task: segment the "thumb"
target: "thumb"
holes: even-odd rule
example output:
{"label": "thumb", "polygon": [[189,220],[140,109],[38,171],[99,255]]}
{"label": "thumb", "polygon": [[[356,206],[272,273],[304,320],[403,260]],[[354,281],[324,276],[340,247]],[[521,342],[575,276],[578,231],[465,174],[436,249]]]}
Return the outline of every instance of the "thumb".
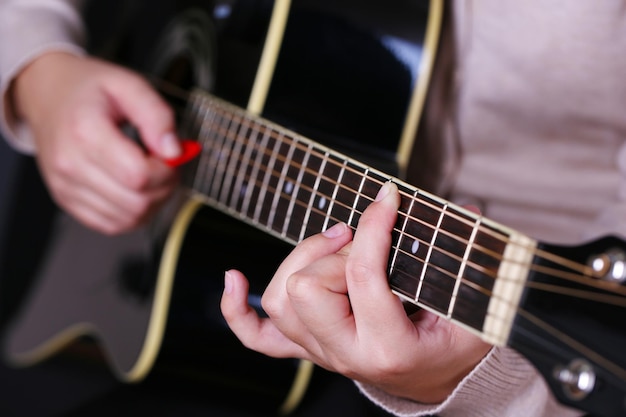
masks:
{"label": "thumb", "polygon": [[138,75],[126,70],[121,70],[115,81],[107,85],[108,92],[124,118],[130,122],[139,132],[142,142],[150,152],[163,159],[171,159],[180,156],[182,150],[175,133],[175,119],[173,110],[148,82]]}

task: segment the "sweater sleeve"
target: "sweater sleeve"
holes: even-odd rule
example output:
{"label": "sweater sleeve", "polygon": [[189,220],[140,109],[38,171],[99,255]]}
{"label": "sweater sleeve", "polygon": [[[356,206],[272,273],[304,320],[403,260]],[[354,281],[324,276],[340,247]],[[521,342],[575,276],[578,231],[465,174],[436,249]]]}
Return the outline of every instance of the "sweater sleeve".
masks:
{"label": "sweater sleeve", "polygon": [[439,404],[422,404],[405,399],[392,396],[374,387],[358,383],[357,385],[363,394],[386,411],[400,417],[412,417],[427,416],[435,414],[441,417],[461,416],[466,417],[524,417],[528,416],[547,417],[575,417],[583,415],[582,412],[565,407],[557,402],[542,378],[529,362],[516,352],[508,348],[493,348],[480,364],[464,379],[444,402]]}
{"label": "sweater sleeve", "polygon": [[27,153],[34,153],[34,145],[32,137],[27,126],[16,117],[11,101],[10,88],[13,80],[20,71],[37,57],[48,51],[64,51],[80,55],[84,54],[83,48],[85,33],[79,10],[83,1],[77,0],[0,0],[0,97],[0,131],[10,144],[18,150]]}

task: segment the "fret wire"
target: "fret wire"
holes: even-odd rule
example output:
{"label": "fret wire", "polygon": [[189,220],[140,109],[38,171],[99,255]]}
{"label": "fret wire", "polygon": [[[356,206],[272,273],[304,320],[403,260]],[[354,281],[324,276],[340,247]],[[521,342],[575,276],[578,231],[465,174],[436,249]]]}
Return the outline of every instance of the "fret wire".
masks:
{"label": "fret wire", "polygon": [[220,160],[225,148],[226,137],[222,133],[222,127],[226,123],[231,123],[223,115],[216,112],[216,118],[214,126],[211,130],[212,139],[210,143],[212,148],[210,151],[207,178],[208,182],[206,187],[203,190],[207,196],[211,196],[215,188],[220,186],[220,178],[218,174]]}
{"label": "fret wire", "polygon": [[415,297],[415,301],[418,301],[421,293],[422,286],[424,281],[427,265],[430,259],[437,235],[440,226],[447,208],[447,204],[445,204],[442,209],[439,217],[438,222],[434,230],[424,263],[424,269],[423,267],[419,281],[417,292]]}
{"label": "fret wire", "polygon": [[[399,247],[398,251],[415,261],[426,263],[451,277],[455,277],[457,275],[446,269],[443,269],[434,264],[430,264],[428,255],[423,259],[411,253],[407,252],[400,248]],[[421,239],[416,239],[430,248],[432,248],[452,259],[462,260],[454,254],[438,246],[431,243],[434,239],[431,242],[427,242]],[[494,280],[498,277],[489,270],[482,267],[482,266],[468,260],[467,265],[488,276]],[[472,242],[471,248],[481,250],[485,248]],[[395,227],[393,231],[399,231]],[[397,269],[394,271],[403,271]],[[497,278],[500,279],[507,279],[505,278]],[[503,258],[499,257],[497,258],[501,259]]]}
{"label": "fret wire", "polygon": [[278,183],[276,188],[278,192],[274,196],[272,203],[269,217],[267,226],[271,229],[274,223],[277,205],[282,193],[283,188],[286,175],[290,165],[289,162],[292,158],[295,151],[295,147],[294,145],[298,142],[295,138],[291,141],[288,152],[283,165],[280,176],[278,178]]}
{"label": "fret wire", "polygon": [[[210,156],[209,135],[210,131],[209,126],[215,122],[216,114],[209,106],[206,106],[206,110],[200,128],[199,136],[202,143],[202,150],[196,175],[194,182],[194,189],[199,190],[203,190],[207,185],[207,180],[211,177],[205,173],[211,168],[209,162]],[[209,115],[211,121],[207,120]]]}
{"label": "fret wire", "polygon": [[[199,137],[201,122],[200,111],[207,111],[199,105],[197,97],[191,97],[189,101],[186,103],[185,110],[183,113],[178,132],[179,137],[192,138],[197,138],[197,141],[200,142]],[[198,177],[196,175],[198,170],[199,162],[201,158],[201,154],[199,154],[193,163],[183,168],[183,172],[181,176],[181,183],[186,186],[193,189],[195,185],[195,182]]]}
{"label": "fret wire", "polygon": [[215,177],[213,183],[215,187],[211,189],[210,195],[214,200],[219,202],[220,191],[222,190],[224,183],[224,179],[226,176],[226,172],[232,151],[232,148],[234,144],[233,135],[233,130],[236,132],[240,125],[236,125],[237,121],[233,117],[226,119],[227,126],[223,138],[222,145],[217,153],[217,162],[214,174]]}
{"label": "fret wire", "polygon": [[[266,154],[263,152],[257,151],[257,153],[252,171],[250,175],[250,181],[248,181],[248,188],[249,192],[247,192],[241,212],[243,213],[247,213],[249,208],[250,200],[251,200],[254,188],[256,186],[257,180],[256,180],[261,166],[263,157]],[[266,149],[269,141],[269,129],[260,124],[260,126],[264,129],[264,133],[260,144],[258,149]],[[249,187],[252,182],[254,182],[254,186]]]}
{"label": "fret wire", "polygon": [[230,195],[231,185],[234,178],[234,168],[239,160],[238,150],[240,152],[239,139],[240,133],[243,126],[240,118],[235,117],[230,120],[230,127],[227,135],[230,141],[230,147],[226,158],[224,158],[224,171],[218,194],[217,201],[227,207],[228,207],[227,202]]}
{"label": "fret wire", "polygon": [[[363,186],[369,172],[369,168],[366,168],[365,172],[364,172],[357,192],[352,206],[351,211],[348,222],[349,225],[352,225],[352,223],[358,202],[360,196],[363,188]],[[353,226],[356,227],[356,225]]]}
{"label": "fret wire", "polygon": [[299,241],[303,240],[306,232],[306,228],[309,221],[310,216],[317,193],[318,193],[319,185],[321,181],[322,174],[326,166],[327,160],[328,162],[329,153],[330,152],[326,151],[320,165],[320,168],[317,173],[315,182],[311,191],[311,196],[308,203],[304,219],[299,236]]}
{"label": "fret wire", "polygon": [[295,197],[296,199],[302,182],[302,180],[311,152],[310,152],[313,145],[309,144],[303,160],[299,168],[298,175],[293,188],[289,205],[281,234],[281,235],[286,236],[288,227],[291,220],[291,216],[293,212],[293,208],[295,203]]}
{"label": "fret wire", "polygon": [[[398,252],[406,255],[414,261],[420,263],[424,265],[428,264],[432,269],[434,269],[441,273],[450,277],[456,277],[457,275],[453,272],[443,267],[434,264],[430,264],[427,260],[427,257],[423,259],[418,256],[416,256],[405,251],[400,248],[398,248],[394,245],[392,245],[392,250],[397,250]],[[487,295],[492,295],[491,290],[478,284],[463,278],[461,278],[462,283]],[[395,269],[394,272],[405,273],[408,271],[400,269]],[[469,265],[474,266],[478,266],[478,265],[468,262]],[[496,276],[492,276],[492,278],[496,279]],[[500,279],[506,279],[504,278],[497,278]]]}
{"label": "fret wire", "polygon": [[[492,298],[494,298],[508,304],[513,305],[509,300],[503,298],[497,295],[492,293],[492,291],[473,282],[463,279],[463,283],[468,286]],[[431,265],[431,267],[451,277],[455,275],[455,274],[448,270],[443,268],[436,265]],[[418,298],[413,300],[416,304],[430,309],[430,307],[422,302]],[[414,259],[424,265],[428,262],[417,257]],[[443,313],[439,311],[433,310],[434,312],[443,317],[447,317]],[[405,271],[401,270],[396,270],[396,272],[404,273]]]}
{"label": "fret wire", "polygon": [[228,206],[228,200],[231,195],[237,195],[234,188],[230,188],[235,177],[235,173],[237,165],[241,160],[239,157],[243,144],[241,140],[242,135],[246,134],[249,128],[245,118],[239,118],[236,129],[233,130],[233,146],[229,156],[229,161],[225,173],[225,178],[223,182],[219,200]]}
{"label": "fret wire", "polygon": [[330,216],[332,212],[332,209],[336,200],[337,193],[338,193],[341,182],[347,166],[348,162],[347,160],[344,160],[337,180],[334,187],[332,196],[331,196],[324,223],[322,232],[328,228],[328,224]]}
{"label": "fret wire", "polygon": [[[492,291],[473,282],[462,279],[463,283],[468,286],[488,296],[493,299],[499,300],[504,303],[514,306],[509,300],[497,295],[492,293]],[[443,317],[447,317],[444,313],[433,309],[428,305],[417,299],[412,300],[418,305],[422,307],[426,308]],[[431,265],[432,268],[437,270],[451,277],[453,277],[455,274],[448,270],[444,268],[440,267],[436,265]],[[427,262],[419,257],[415,257],[415,260],[425,265]],[[405,271],[401,270],[396,270],[396,272],[404,273]],[[494,316],[492,315],[487,312],[487,316]],[[496,317],[497,320],[501,319],[500,317]]]}
{"label": "fret wire", "polygon": [[242,189],[243,187],[244,200],[249,192],[249,187],[247,183],[244,184],[245,175],[250,164],[251,157],[257,143],[258,133],[258,129],[255,128],[256,121],[246,118],[250,124],[249,126],[250,136],[243,142],[246,145],[244,154],[239,167],[239,171],[236,177],[236,181],[233,189],[237,191],[231,194],[230,207],[236,208],[238,202],[242,196]]}
{"label": "fret wire", "polygon": [[415,191],[412,199],[411,197],[409,206],[407,210],[407,214],[404,218],[400,232],[396,248],[393,252],[393,255],[390,264],[389,270],[389,274],[391,274],[394,268],[397,258],[399,250],[402,244],[402,241],[406,234],[405,232],[412,209],[416,199],[417,199],[417,195],[418,191]]}
{"label": "fret wire", "polygon": [[211,121],[205,120],[202,130],[207,132],[204,136],[205,140],[206,152],[203,152],[204,156],[203,161],[204,169],[205,171],[202,178],[203,180],[199,189],[208,194],[211,186],[211,182],[213,179],[212,173],[216,165],[211,162],[219,147],[216,142],[218,138],[218,130],[214,126],[223,122],[221,117],[213,106],[213,108],[211,112]]}
{"label": "fret wire", "polygon": [[[260,191],[260,195],[261,199],[257,205],[254,216],[253,220],[258,223],[263,204],[265,200],[265,197],[269,183],[270,178],[273,170],[280,147],[283,142],[281,141],[282,135],[280,135],[278,139],[276,139],[270,159],[268,163],[268,168],[265,173],[263,183]],[[271,132],[273,128],[269,128]]]}
{"label": "fret wire", "polygon": [[[200,144],[202,150],[197,158],[197,162],[191,183],[191,188],[196,189],[198,185],[196,184],[200,177],[198,173],[200,169],[203,156],[204,144],[201,133],[202,131],[202,125],[208,111],[208,108],[204,107],[199,103],[200,99],[198,96],[192,96],[192,99],[189,104],[190,108],[189,111],[185,111],[184,115],[185,121],[185,127],[182,133],[187,137],[195,137]],[[204,112],[204,116],[200,115]]]}
{"label": "fret wire", "polygon": [[447,315],[451,319],[459,289],[461,283],[465,268],[468,262],[469,256],[480,222],[480,218],[477,218],[466,246],[464,254],[461,263],[453,291],[449,308]]}

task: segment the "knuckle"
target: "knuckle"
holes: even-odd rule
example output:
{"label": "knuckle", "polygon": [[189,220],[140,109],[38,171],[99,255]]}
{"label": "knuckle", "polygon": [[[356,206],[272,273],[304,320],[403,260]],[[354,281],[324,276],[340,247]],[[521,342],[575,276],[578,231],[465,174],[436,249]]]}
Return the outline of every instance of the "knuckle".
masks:
{"label": "knuckle", "polygon": [[157,117],[159,121],[160,120],[164,120],[166,121],[173,120],[175,116],[174,113],[173,109],[168,106],[164,103],[158,100],[155,104],[155,117]]}
{"label": "knuckle", "polygon": [[355,259],[348,257],[346,264],[346,273],[347,277],[352,280],[357,282],[367,280],[367,278],[373,274],[372,267],[364,260],[359,259]]}
{"label": "knuckle", "polygon": [[301,271],[292,274],[287,280],[286,285],[286,292],[290,299],[299,300],[306,300],[311,293],[315,284],[315,280],[309,275]]}
{"label": "knuckle", "polygon": [[106,236],[115,236],[122,233],[122,229],[116,226],[111,225],[107,225],[105,226],[99,226],[101,227],[93,226],[100,230],[100,232]]}
{"label": "knuckle", "polygon": [[266,292],[261,299],[261,305],[264,311],[269,317],[273,319],[277,319],[281,317],[283,309],[282,303],[275,297],[268,295]]}
{"label": "knuckle", "polygon": [[358,227],[373,227],[377,226],[379,222],[378,217],[376,213],[377,209],[377,205],[371,205],[366,209],[362,215],[359,220]]}
{"label": "knuckle", "polygon": [[135,204],[133,212],[130,218],[131,222],[134,223],[141,220],[142,217],[152,209],[153,204],[151,199],[147,197],[141,197]]}
{"label": "knuckle", "polygon": [[358,379],[362,373],[359,366],[358,366],[353,357],[347,357],[337,352],[328,352],[327,350],[325,357],[326,361],[331,369],[338,373],[347,377],[351,379]]}
{"label": "knuckle", "polygon": [[106,236],[113,236],[121,234],[124,230],[122,226],[117,222],[110,220],[108,221],[100,219],[101,220],[92,220],[88,225],[101,233]]}
{"label": "knuckle", "polygon": [[134,202],[132,206],[128,208],[122,219],[120,219],[120,225],[125,231],[131,230],[139,226],[143,221],[150,213],[152,208],[152,204],[148,200],[144,199],[139,199],[138,201]]}
{"label": "knuckle", "polygon": [[69,116],[67,125],[69,130],[69,133],[79,145],[83,145],[91,143],[91,139],[94,135],[93,132],[93,128],[92,121],[90,117],[86,117],[79,111],[73,111]]}
{"label": "knuckle", "polygon": [[128,217],[119,220],[111,229],[111,234],[116,235],[122,234],[130,231],[136,228],[138,225],[136,218],[132,217]]}
{"label": "knuckle", "polygon": [[406,365],[397,359],[399,355],[397,352],[388,352],[384,351],[375,353],[370,357],[370,368],[367,373],[369,378],[382,381],[388,379],[392,380],[406,372]]}
{"label": "knuckle", "polygon": [[51,166],[54,172],[58,174],[62,177],[73,177],[75,169],[75,164],[71,157],[63,153],[57,153],[51,161]]}
{"label": "knuckle", "polygon": [[359,375],[354,368],[346,364],[343,360],[333,359],[329,361],[330,365],[333,370],[338,373],[348,378],[353,379],[357,379]]}
{"label": "knuckle", "polygon": [[148,171],[139,167],[135,166],[131,166],[126,168],[123,178],[123,181],[126,186],[132,190],[137,191],[142,191],[147,189],[150,183],[150,175]]}

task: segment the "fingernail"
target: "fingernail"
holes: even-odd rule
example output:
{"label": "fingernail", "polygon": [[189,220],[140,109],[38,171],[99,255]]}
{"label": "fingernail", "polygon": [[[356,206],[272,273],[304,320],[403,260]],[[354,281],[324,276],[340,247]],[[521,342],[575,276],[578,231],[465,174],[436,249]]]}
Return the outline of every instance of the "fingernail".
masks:
{"label": "fingernail", "polygon": [[335,238],[340,236],[344,233],[346,228],[346,224],[344,223],[337,223],[322,233],[325,237],[330,238]]}
{"label": "fingernail", "polygon": [[180,154],[181,150],[178,140],[174,134],[170,132],[163,135],[161,139],[161,150],[163,154],[162,156],[166,158],[175,158]]}
{"label": "fingernail", "polygon": [[231,293],[233,288],[233,280],[232,276],[229,271],[225,271],[224,284],[224,294],[228,294],[227,295]]}
{"label": "fingernail", "polygon": [[375,201],[378,202],[384,199],[389,193],[391,184],[390,182],[386,182],[379,190],[376,196]]}

